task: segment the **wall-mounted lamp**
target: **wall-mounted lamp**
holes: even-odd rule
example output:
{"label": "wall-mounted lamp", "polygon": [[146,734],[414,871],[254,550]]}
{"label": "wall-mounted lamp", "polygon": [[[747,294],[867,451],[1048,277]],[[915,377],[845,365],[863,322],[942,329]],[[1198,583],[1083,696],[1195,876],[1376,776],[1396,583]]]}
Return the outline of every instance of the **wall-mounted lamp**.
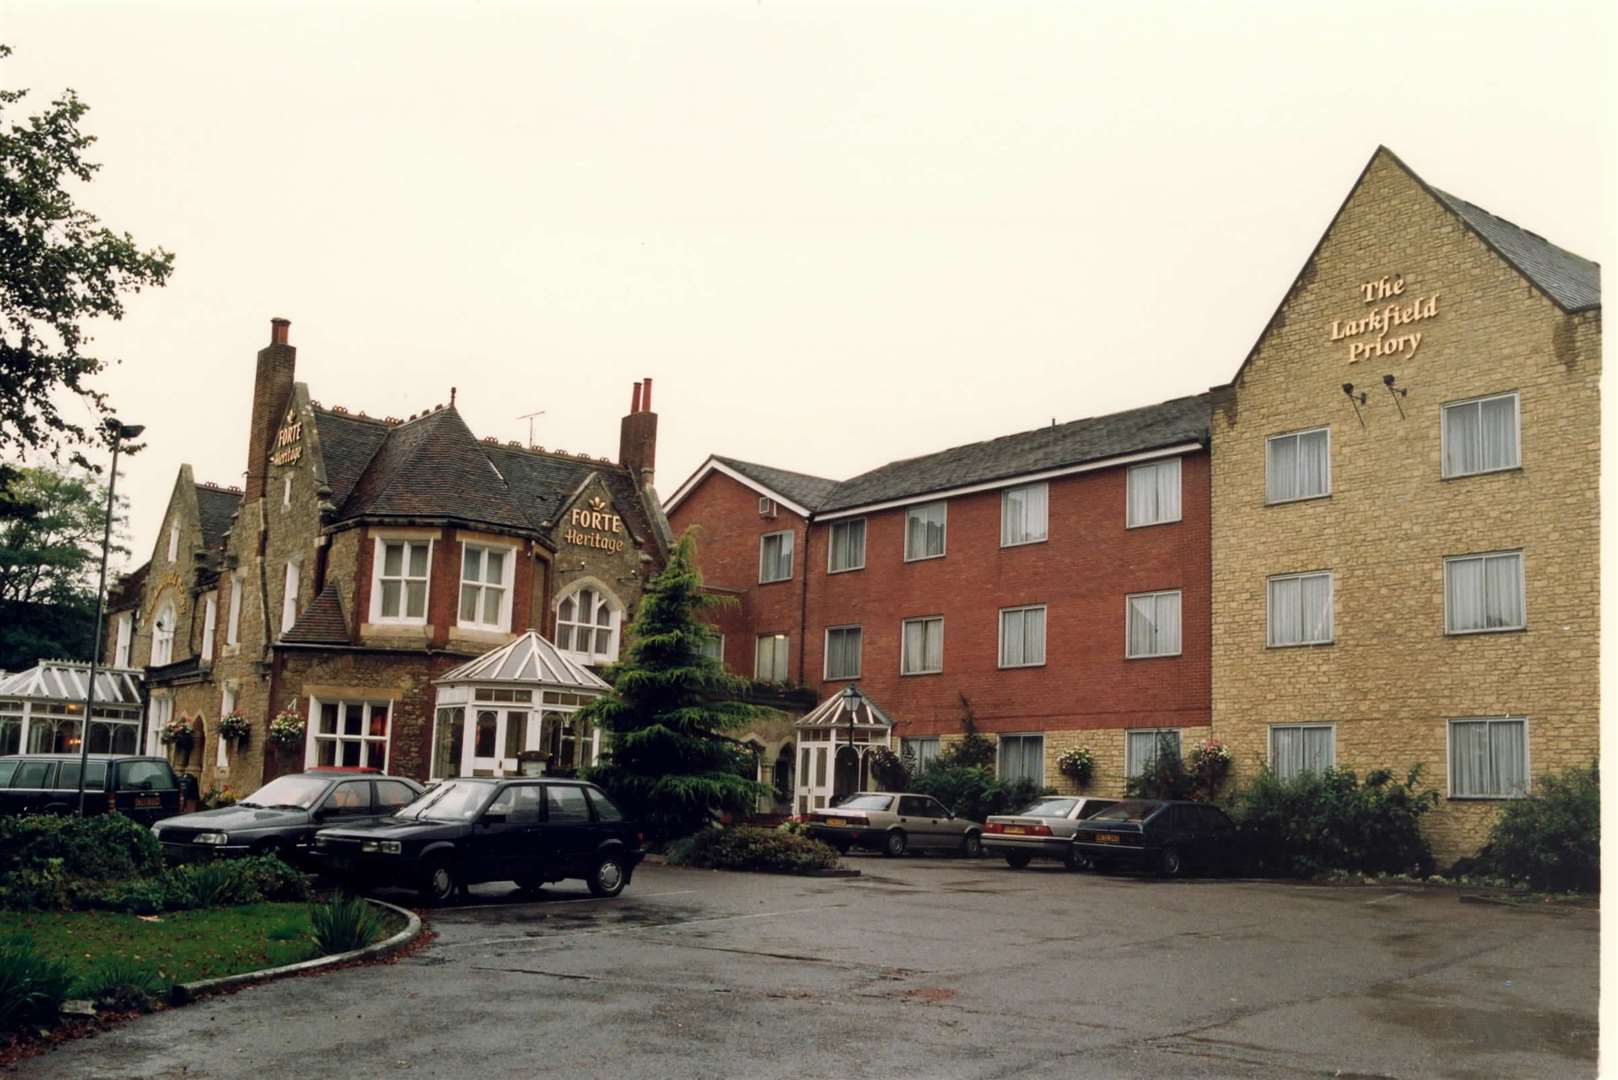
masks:
{"label": "wall-mounted lamp", "polygon": [[1360,407],[1366,403],[1368,395],[1363,391],[1356,393],[1354,386],[1351,382],[1344,382],[1341,389],[1354,405],[1356,416],[1364,429],[1365,425],[1363,416],[1360,412]]}
{"label": "wall-mounted lamp", "polygon": [[1401,415],[1401,419],[1405,417],[1400,399],[1408,395],[1408,389],[1395,386],[1396,378],[1392,373],[1382,376],[1383,383],[1393,397]]}

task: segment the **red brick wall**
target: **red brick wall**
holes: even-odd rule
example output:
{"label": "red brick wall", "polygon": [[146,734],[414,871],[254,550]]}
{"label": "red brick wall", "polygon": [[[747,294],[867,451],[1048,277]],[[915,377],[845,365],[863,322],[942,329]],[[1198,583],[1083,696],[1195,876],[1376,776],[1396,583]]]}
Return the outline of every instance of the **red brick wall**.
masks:
{"label": "red brick wall", "polygon": [[[446,644],[456,625],[459,609],[462,550],[461,531],[453,528],[435,529],[429,575],[427,623],[434,628],[432,644],[440,647]],[[528,553],[529,541],[523,540],[513,550],[515,561],[510,629],[514,635],[531,626],[555,629],[549,622],[535,616],[531,606],[536,602],[548,603],[542,569],[536,568],[534,558]],[[361,526],[362,539],[358,545],[352,602],[345,597],[353,633],[369,619],[376,544],[373,529]],[[536,574],[540,576],[540,589],[536,591]],[[379,529],[381,535],[388,535],[388,529]]]}

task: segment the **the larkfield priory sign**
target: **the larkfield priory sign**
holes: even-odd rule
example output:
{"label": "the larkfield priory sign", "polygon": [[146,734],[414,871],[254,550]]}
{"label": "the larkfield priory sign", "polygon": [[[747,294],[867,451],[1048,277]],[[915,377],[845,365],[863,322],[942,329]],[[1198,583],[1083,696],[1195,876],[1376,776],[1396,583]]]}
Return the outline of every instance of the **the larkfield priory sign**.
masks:
{"label": "the larkfield priory sign", "polygon": [[625,532],[622,518],[609,510],[609,503],[596,496],[590,500],[588,507],[575,507],[570,513],[568,526],[562,535],[565,542],[618,553],[626,549],[625,539],[617,538]]}
{"label": "the larkfield priory sign", "polygon": [[1362,359],[1394,355],[1414,356],[1423,341],[1423,331],[1417,330],[1392,331],[1438,316],[1439,293],[1402,299],[1407,285],[1402,275],[1397,274],[1361,284],[1357,292],[1363,304],[1379,306],[1358,318],[1331,321],[1330,341],[1347,341],[1349,363],[1355,363]]}

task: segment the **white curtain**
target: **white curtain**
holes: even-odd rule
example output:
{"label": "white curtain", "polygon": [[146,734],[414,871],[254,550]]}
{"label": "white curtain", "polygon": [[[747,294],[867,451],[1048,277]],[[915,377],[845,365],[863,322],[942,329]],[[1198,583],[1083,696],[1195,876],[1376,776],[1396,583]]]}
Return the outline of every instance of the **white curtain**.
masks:
{"label": "white curtain", "polygon": [[915,673],[941,670],[942,619],[926,619],[909,621],[904,624],[904,635],[902,667],[902,673]]}
{"label": "white curtain", "polygon": [[1521,720],[1482,720],[1451,723],[1450,728],[1451,796],[1508,796],[1524,794],[1527,789],[1527,760],[1525,723]]}
{"label": "white curtain", "polygon": [[1517,399],[1513,394],[1480,403],[1481,422],[1482,469],[1498,469],[1512,467],[1518,464],[1517,429]]}
{"label": "white curtain", "polygon": [[1132,527],[1179,520],[1181,516],[1180,499],[1181,460],[1176,458],[1168,461],[1133,467],[1128,473],[1127,512],[1127,525]]}
{"label": "white curtain", "polygon": [[906,558],[919,558],[944,554],[945,530],[945,503],[936,503],[911,509],[907,516]]}
{"label": "white curtain", "polygon": [[1041,483],[1006,490],[1002,497],[1002,545],[1027,543],[1046,539],[1048,514],[1048,485]]}
{"label": "white curtain", "polygon": [[1484,565],[1482,559],[1450,560],[1446,565],[1446,607],[1450,629],[1453,633],[1486,628],[1485,609]]}
{"label": "white curtain", "polygon": [[1181,649],[1181,595],[1178,591],[1130,597],[1127,633],[1127,656],[1134,657],[1178,654]]}
{"label": "white curtain", "polygon": [[832,528],[832,543],[831,566],[832,571],[849,569],[863,565],[865,521],[861,519],[856,521],[834,524]]}
{"label": "white curtain", "polygon": [[1328,436],[1325,430],[1300,434],[1298,453],[1298,496],[1302,497],[1325,494],[1328,490]]}
{"label": "white curtain", "polygon": [[832,630],[828,632],[828,651],[827,678],[848,678],[857,677],[860,673],[860,651],[862,632],[857,628]]}
{"label": "white curtain", "polygon": [[1297,498],[1298,444],[1296,435],[1271,438],[1268,442],[1268,501],[1275,502]]}
{"label": "white curtain", "polygon": [[1270,623],[1269,644],[1274,645],[1287,645],[1329,642],[1332,637],[1332,590],[1330,574],[1320,574],[1270,580]]}
{"label": "white curtain", "polygon": [[1506,628],[1524,626],[1523,597],[1521,574],[1521,556],[1516,554],[1493,556],[1484,560],[1484,581],[1487,624],[1489,628]]}
{"label": "white curtain", "polygon": [[1513,467],[1519,464],[1517,417],[1518,400],[1515,394],[1496,398],[1446,407],[1444,411],[1444,475],[1452,476]]}
{"label": "white curtain", "polygon": [[1141,730],[1126,732],[1126,776],[1131,777],[1139,776],[1148,769],[1160,753],[1171,753],[1178,755],[1180,751],[1180,734],[1178,730]]}
{"label": "white curtain", "polygon": [[1449,560],[1446,564],[1446,610],[1450,632],[1511,628],[1525,625],[1523,599],[1521,553],[1507,554]]}
{"label": "white curtain", "polygon": [[1029,780],[1035,783],[1043,783],[1043,736],[1034,735],[1001,736],[999,743],[999,778],[1003,780]]}
{"label": "white curtain", "polygon": [[1333,730],[1327,726],[1280,726],[1271,728],[1271,767],[1280,779],[1286,780],[1306,772],[1320,772],[1332,766],[1334,761]]}
{"label": "white curtain", "polygon": [[1001,612],[1001,666],[1013,666],[1042,664],[1045,659],[1045,611],[1041,607]]}

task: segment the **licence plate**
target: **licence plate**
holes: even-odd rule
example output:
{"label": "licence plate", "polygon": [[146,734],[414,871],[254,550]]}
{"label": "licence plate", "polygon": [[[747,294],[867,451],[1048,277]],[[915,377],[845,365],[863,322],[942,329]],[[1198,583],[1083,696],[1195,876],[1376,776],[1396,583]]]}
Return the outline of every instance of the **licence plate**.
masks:
{"label": "licence plate", "polygon": [[1108,833],[1097,833],[1096,840],[1103,843],[1118,843],[1121,839],[1118,834]]}
{"label": "licence plate", "polygon": [[826,824],[829,826],[839,827],[846,826],[848,823],[847,819],[839,818],[828,818]]}
{"label": "licence plate", "polygon": [[1026,835],[1027,831],[1023,826],[1007,826],[1004,830],[1005,834]]}
{"label": "licence plate", "polygon": [[161,804],[161,796],[150,795],[152,796],[136,796],[134,803],[135,808],[142,808],[159,807]]}

